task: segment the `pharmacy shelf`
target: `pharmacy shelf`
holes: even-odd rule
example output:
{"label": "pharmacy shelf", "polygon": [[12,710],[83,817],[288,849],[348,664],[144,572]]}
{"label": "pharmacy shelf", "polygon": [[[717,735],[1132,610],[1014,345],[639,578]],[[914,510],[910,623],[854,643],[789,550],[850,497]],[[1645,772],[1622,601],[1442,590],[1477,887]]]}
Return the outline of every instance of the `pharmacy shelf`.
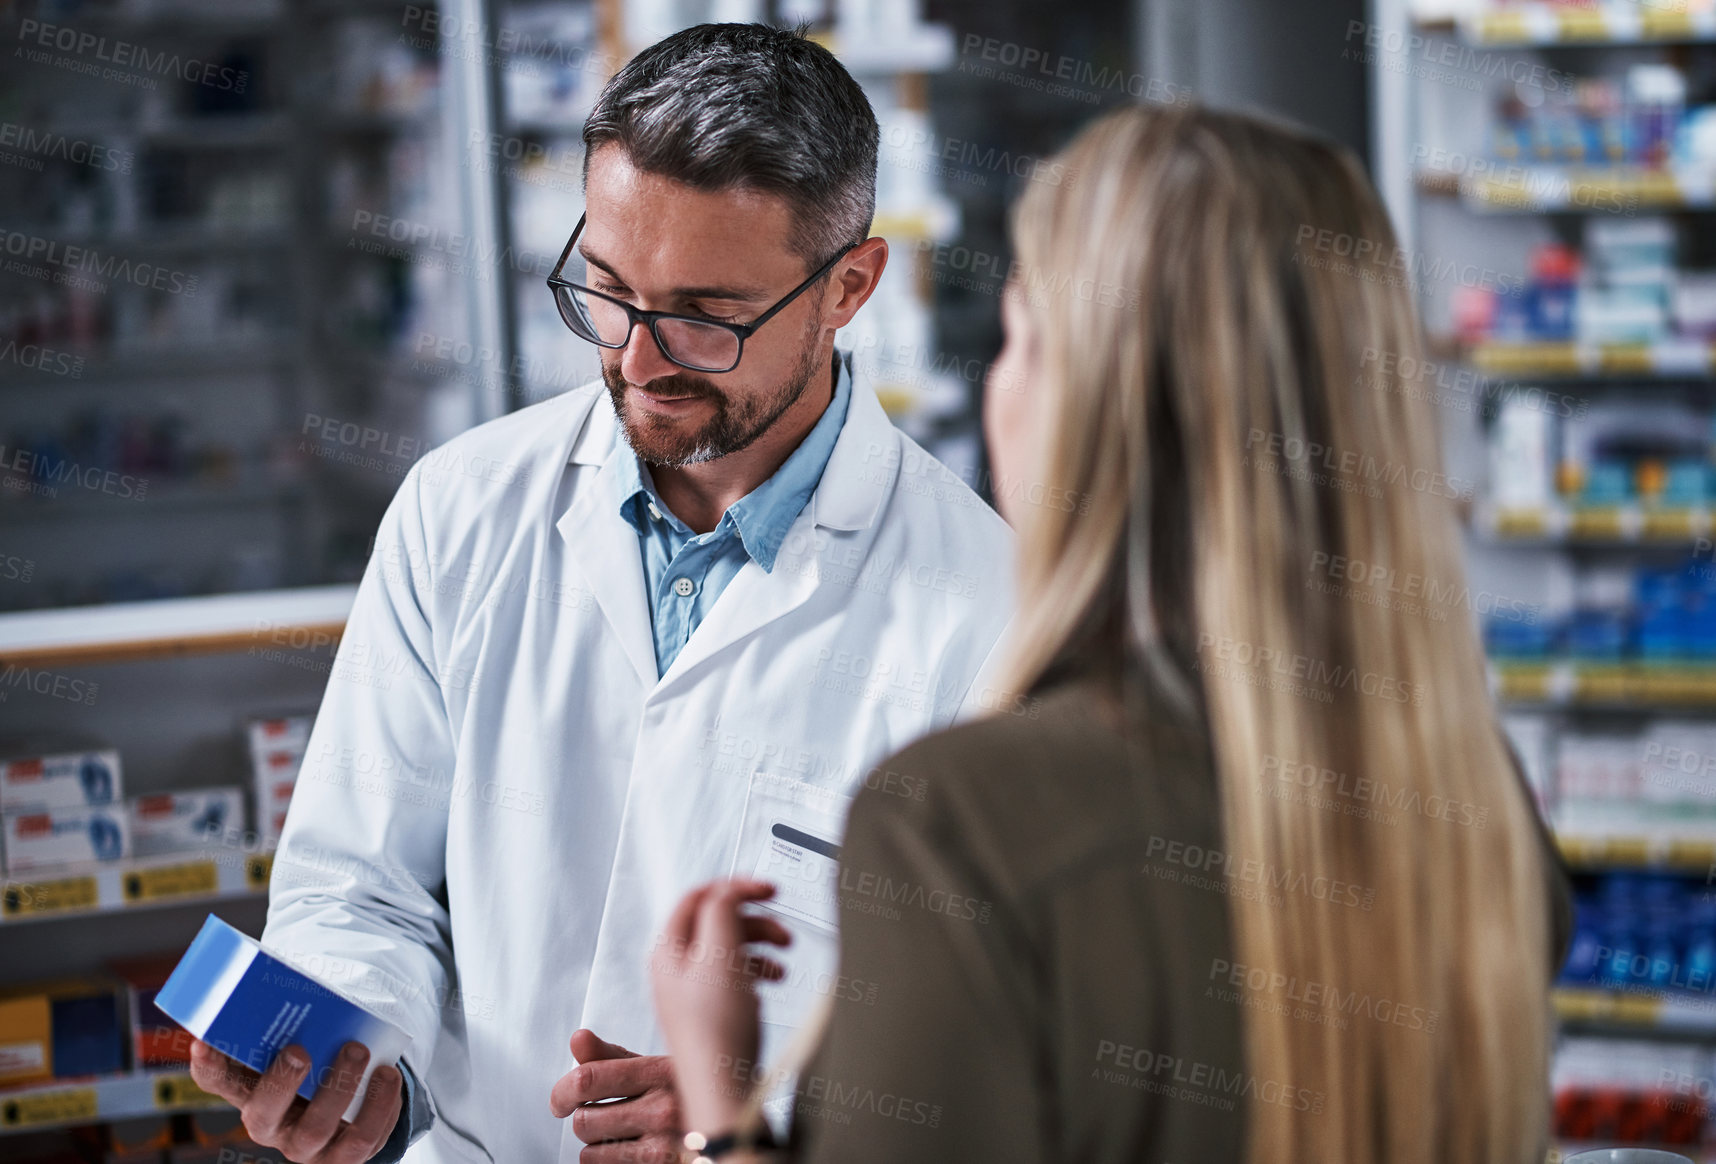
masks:
{"label": "pharmacy shelf", "polygon": [[310,128],[315,132],[332,136],[412,135],[433,133],[437,127],[438,110],[432,108],[406,112],[325,110],[310,120]]}
{"label": "pharmacy shelf", "polygon": [[1471,346],[1465,357],[1475,368],[1490,375],[1541,378],[1587,378],[1607,376],[1633,378],[1684,378],[1716,375],[1716,344],[1699,339],[1670,339],[1653,343],[1603,344],[1564,342],[1509,343],[1488,341]]}
{"label": "pharmacy shelf", "polygon": [[1665,663],[1490,660],[1491,681],[1498,700],[1516,708],[1579,708],[1595,710],[1639,711],[1643,710],[1716,711],[1716,663]]}
{"label": "pharmacy shelf", "polygon": [[229,1106],[226,1101],[202,1090],[184,1069],[161,1069],[74,1080],[62,1080],[0,1091],[0,1136],[108,1121],[168,1115]]}
{"label": "pharmacy shelf", "polygon": [[1710,172],[1675,172],[1661,169],[1523,165],[1495,162],[1498,176],[1461,177],[1434,170],[1418,172],[1413,179],[1418,189],[1427,195],[1456,196],[1468,207],[1482,213],[1547,213],[1629,214],[1651,210],[1716,210],[1716,189]]}
{"label": "pharmacy shelf", "polygon": [[[214,478],[207,481],[170,481],[139,493],[126,491],[136,486],[108,483],[113,492],[78,487],[75,483],[51,483],[18,474],[27,486],[55,490],[43,496],[24,495],[0,500],[0,519],[8,523],[81,519],[133,520],[141,504],[152,514],[250,506],[256,508],[303,500],[309,493],[298,480],[233,482]],[[123,475],[116,472],[113,477],[123,482]]]}
{"label": "pharmacy shelf", "polygon": [[1450,29],[1471,44],[1483,46],[1607,45],[1698,43],[1716,40],[1716,11],[1673,12],[1665,5],[1655,7],[1633,3],[1609,3],[1579,8],[1541,3],[1525,3],[1472,12],[1454,23],[1425,26],[1426,32]]}
{"label": "pharmacy shelf", "polygon": [[[16,229],[16,233],[36,236],[63,247],[77,247],[99,253],[107,251],[156,253],[160,252],[245,251],[287,248],[297,244],[292,233],[282,227],[162,221],[126,230],[66,233],[55,223],[33,223]],[[99,264],[91,268],[99,273]]]}
{"label": "pharmacy shelf", "polygon": [[899,40],[884,41],[863,37],[841,40],[836,29],[832,35],[822,34],[811,37],[836,55],[847,70],[856,76],[888,76],[902,74],[924,74],[944,71],[953,65],[956,55],[954,32],[949,26],[925,24],[910,30],[909,35]]}
{"label": "pharmacy shelf", "polygon": [[290,649],[300,643],[319,646],[328,640],[317,636],[339,636],[356,593],[355,585],[327,586],[0,614],[0,667],[99,663],[236,651],[260,645]]}
{"label": "pharmacy shelf", "polygon": [[871,229],[872,236],[947,241],[957,236],[960,225],[960,211],[958,205],[948,198],[937,196],[920,208],[909,212],[881,210],[875,216]]}
{"label": "pharmacy shelf", "polygon": [[61,392],[75,384],[134,383],[155,376],[193,377],[189,381],[179,380],[178,387],[201,380],[227,388],[234,374],[267,369],[285,364],[300,355],[282,336],[267,334],[250,337],[236,335],[224,346],[183,342],[172,347],[92,351],[68,350],[70,358],[83,361],[74,375],[24,369],[0,369],[0,387],[9,388],[52,385]]}
{"label": "pharmacy shelf", "polygon": [[1716,1034],[1716,996],[1687,991],[1639,989],[1622,990],[1587,987],[1557,987],[1552,990],[1552,1005],[1561,1022],[1635,1028],[1642,1033],[1654,1032],[1697,1035]]}
{"label": "pharmacy shelf", "polygon": [[1667,825],[1661,829],[1633,831],[1573,832],[1562,826],[1556,830],[1556,844],[1568,866],[1581,871],[1604,871],[1622,869],[1653,870],[1705,875],[1716,861],[1716,819],[1701,828],[1690,827],[1684,819],[1672,823],[1682,834],[1677,836]]}
{"label": "pharmacy shelf", "polygon": [[111,139],[134,139],[149,145],[173,149],[195,149],[260,148],[285,144],[290,139],[292,121],[287,115],[275,112],[174,117],[156,122],[114,121],[82,123],[70,122],[56,125],[56,130],[70,137],[99,141]]}
{"label": "pharmacy shelf", "polygon": [[227,37],[264,34],[276,30],[287,14],[287,4],[277,2],[253,3],[248,0],[228,5],[199,2],[182,3],[170,0],[166,3],[101,6],[84,6],[95,10],[78,10],[75,21],[78,28],[136,35],[190,29],[201,35]]}
{"label": "pharmacy shelf", "polygon": [[1716,524],[1709,507],[1645,507],[1634,504],[1610,506],[1576,506],[1554,505],[1524,508],[1504,508],[1484,501],[1474,508],[1470,527],[1488,542],[1521,546],[1592,546],[1690,548],[1710,536]]}
{"label": "pharmacy shelf", "polygon": [[194,851],[103,863],[58,867],[10,876],[0,883],[0,928],[62,918],[99,916],[167,906],[207,903],[266,894],[273,861],[272,850],[247,853],[238,847],[219,851]]}

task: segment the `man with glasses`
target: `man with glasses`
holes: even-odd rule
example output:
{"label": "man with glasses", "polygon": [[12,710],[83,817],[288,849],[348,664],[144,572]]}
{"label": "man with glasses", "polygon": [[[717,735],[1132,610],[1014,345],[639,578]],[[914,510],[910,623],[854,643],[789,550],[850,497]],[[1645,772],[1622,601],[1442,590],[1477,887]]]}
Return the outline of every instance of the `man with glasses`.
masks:
{"label": "man with glasses", "polygon": [[292,1094],[306,1072],[290,1045],[259,1077],[196,1046],[192,1074],[242,1108],[249,1134],[295,1161],[637,1161],[675,1158],[679,1118],[649,999],[646,960],[669,910],[688,887],[730,873],[765,875],[782,887],[753,937],[791,932],[786,979],[764,990],[765,1055],[823,998],[889,989],[841,980],[834,965],[835,869],[847,800],[862,785],[922,796],[874,764],[965,709],[1021,705],[983,685],[1010,610],[1011,537],[997,514],[893,426],[832,339],[877,287],[889,248],[867,232],[873,213],[878,126],[863,92],[830,53],[799,35],[758,25],[701,25],[639,54],[605,87],[584,128],[586,207],[547,283],[568,329],[600,349],[603,380],[466,432],[409,474],[383,520],[305,757],[274,868],[266,944],[399,1024],[413,1037],[398,1070],[379,1068],[354,1121],[342,1122],[364,1055],[322,1083],[309,1104]]}

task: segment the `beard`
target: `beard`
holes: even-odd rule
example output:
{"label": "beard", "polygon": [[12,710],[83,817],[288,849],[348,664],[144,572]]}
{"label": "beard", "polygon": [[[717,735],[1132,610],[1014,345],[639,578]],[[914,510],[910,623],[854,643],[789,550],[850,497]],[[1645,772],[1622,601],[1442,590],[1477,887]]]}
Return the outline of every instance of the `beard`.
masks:
{"label": "beard", "polygon": [[814,344],[808,342],[787,379],[774,391],[734,399],[697,374],[685,371],[649,382],[650,394],[670,398],[697,398],[709,401],[713,413],[701,423],[646,412],[640,415],[630,409],[629,386],[616,365],[603,364],[602,375],[628,443],[639,458],[650,464],[674,468],[710,461],[746,449],[802,397],[816,371],[817,355]]}

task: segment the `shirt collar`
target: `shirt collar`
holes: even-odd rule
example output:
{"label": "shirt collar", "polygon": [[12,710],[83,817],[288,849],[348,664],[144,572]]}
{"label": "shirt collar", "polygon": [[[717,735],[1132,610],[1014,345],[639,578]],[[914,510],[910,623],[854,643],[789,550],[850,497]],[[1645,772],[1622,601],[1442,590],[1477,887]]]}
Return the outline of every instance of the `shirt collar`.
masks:
{"label": "shirt collar", "polygon": [[649,523],[648,508],[653,504],[663,520],[670,522],[677,531],[688,535],[691,531],[659,501],[645,467],[626,442],[623,425],[616,427],[616,443],[618,454],[615,465],[617,494],[620,499],[619,512],[636,530],[640,536],[646,533]]}
{"label": "shirt collar", "polygon": [[[774,474],[728,508],[716,530],[735,528],[748,555],[766,571],[771,570],[782,541],[819,483],[845,421],[852,392],[850,357],[837,350],[834,396],[815,425]],[[648,506],[653,502],[661,514],[678,531],[689,536],[691,531],[663,505],[646,475],[648,471],[625,441],[623,425],[618,425],[615,438],[620,454],[616,459],[616,480],[620,514],[642,535],[648,530]]]}

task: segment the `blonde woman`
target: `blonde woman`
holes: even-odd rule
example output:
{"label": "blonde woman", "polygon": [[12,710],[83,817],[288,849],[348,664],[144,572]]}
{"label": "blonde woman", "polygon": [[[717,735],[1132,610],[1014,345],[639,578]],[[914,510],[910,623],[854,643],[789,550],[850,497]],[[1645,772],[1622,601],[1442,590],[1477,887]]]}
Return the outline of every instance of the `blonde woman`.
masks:
{"label": "blonde woman", "polygon": [[[1396,373],[1420,347],[1390,223],[1357,164],[1331,144],[1247,117],[1204,110],[1126,108],[1093,124],[1058,159],[1076,183],[1032,186],[1015,212],[1017,263],[1004,304],[1006,345],[989,381],[984,418],[1003,512],[1020,532],[1020,607],[1003,713],[924,739],[884,765],[928,790],[921,800],[867,788],[852,807],[840,868],[842,979],[874,986],[833,999],[820,1044],[798,1077],[792,1155],[807,1161],[1093,1161],[1409,1164],[1542,1161],[1547,1145],[1548,988],[1566,940],[1566,881],[1503,741],[1466,608],[1451,483],[1440,474],[1436,416]],[[695,890],[671,919],[652,970],[686,1125],[710,1141],[709,1158],[745,1155],[755,1125],[756,975],[780,971],[761,954],[703,973],[709,954],[782,938],[747,909],[771,890],[743,880]],[[1414,579],[1421,603],[1391,602]]]}

